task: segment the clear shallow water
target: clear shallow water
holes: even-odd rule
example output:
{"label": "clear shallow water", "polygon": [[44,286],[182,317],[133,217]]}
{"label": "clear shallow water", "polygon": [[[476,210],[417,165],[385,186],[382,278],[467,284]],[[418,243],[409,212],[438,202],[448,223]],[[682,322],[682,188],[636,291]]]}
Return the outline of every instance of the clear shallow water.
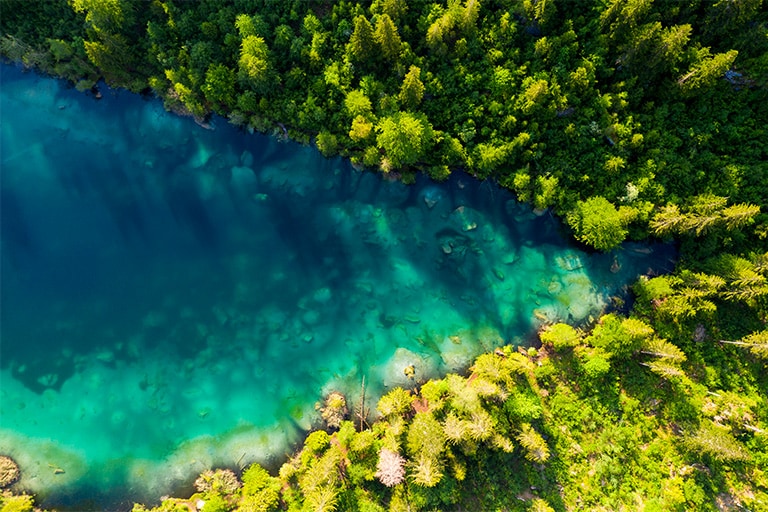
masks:
{"label": "clear shallow water", "polygon": [[0,374],[0,450],[21,462],[24,488],[40,493],[46,506],[130,507],[130,500],[155,500],[211,465],[241,466],[253,460],[276,465],[317,418],[314,406],[324,392],[341,388],[353,402],[364,376],[370,401],[393,385],[414,386],[402,369],[415,364],[417,380],[464,369],[475,355],[504,343],[522,343],[542,321],[584,321],[607,305],[609,296],[649,269],[666,270],[669,248],[629,246],[609,255],[586,255],[561,239],[559,225],[547,215],[537,217],[495,186],[459,176],[440,186],[423,181],[409,188],[351,168],[345,161],[324,159],[313,149],[241,132],[216,119],[212,131],[165,112],[159,102],[108,90],[100,102],[66,88],[65,84],[3,66],[0,111],[2,258]]}

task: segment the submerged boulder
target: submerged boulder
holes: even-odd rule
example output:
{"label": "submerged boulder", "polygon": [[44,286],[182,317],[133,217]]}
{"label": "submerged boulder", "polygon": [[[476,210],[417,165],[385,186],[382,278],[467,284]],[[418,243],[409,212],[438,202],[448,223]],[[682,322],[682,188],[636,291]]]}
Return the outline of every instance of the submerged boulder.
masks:
{"label": "submerged boulder", "polygon": [[230,182],[234,187],[243,189],[245,188],[254,186],[257,181],[253,169],[246,166],[236,166],[231,168],[230,173],[231,173]]}
{"label": "submerged boulder", "polygon": [[420,194],[419,194],[427,208],[432,209],[438,203],[442,201],[445,197],[445,193],[443,189],[433,186],[429,186],[421,190]]}
{"label": "submerged boulder", "polygon": [[473,209],[465,206],[460,206],[451,213],[449,221],[450,225],[456,229],[463,232],[468,232],[477,229],[479,221],[481,217],[480,213]]}

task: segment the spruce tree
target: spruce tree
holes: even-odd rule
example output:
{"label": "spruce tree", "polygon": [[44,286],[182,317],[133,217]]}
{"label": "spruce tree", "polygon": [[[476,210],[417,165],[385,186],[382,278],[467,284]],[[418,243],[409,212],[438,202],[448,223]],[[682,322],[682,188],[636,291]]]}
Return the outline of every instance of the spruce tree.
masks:
{"label": "spruce tree", "polygon": [[412,65],[409,70],[404,79],[399,94],[399,98],[404,107],[411,109],[417,107],[423,98],[424,92],[424,86],[420,79],[420,68]]}
{"label": "spruce tree", "polygon": [[377,18],[374,36],[376,41],[379,45],[381,52],[387,60],[394,61],[399,57],[402,43],[396,27],[391,18],[387,14],[383,14]]}

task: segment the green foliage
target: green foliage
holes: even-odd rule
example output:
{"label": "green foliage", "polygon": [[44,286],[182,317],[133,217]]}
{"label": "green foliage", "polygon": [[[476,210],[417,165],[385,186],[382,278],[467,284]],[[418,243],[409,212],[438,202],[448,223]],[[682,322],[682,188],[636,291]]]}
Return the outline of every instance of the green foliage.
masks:
{"label": "green foliage", "polygon": [[727,198],[708,194],[704,194],[693,197],[690,204],[682,212],[676,204],[669,204],[661,208],[651,221],[650,226],[655,235],[662,236],[688,234],[703,235],[719,227],[724,227],[727,232],[739,229],[752,223],[755,216],[760,213],[760,207],[756,205],[744,204],[737,204],[726,207]]}
{"label": "green foliage", "polygon": [[232,509],[231,508],[224,498],[217,495],[213,495],[206,500],[204,505],[201,510],[201,512],[226,512]]}
{"label": "green foliage", "polygon": [[551,344],[556,351],[561,351],[571,347],[576,347],[581,341],[581,334],[574,328],[568,324],[558,323],[548,327],[539,333],[542,342]]}
{"label": "green foliage", "polygon": [[705,48],[701,53],[701,60],[696,64],[685,74],[677,80],[683,94],[689,95],[700,89],[711,86],[717,79],[722,77],[731,66],[738,55],[738,51],[734,50],[710,56],[708,49]]}
{"label": "green foliage", "polygon": [[407,108],[411,109],[417,107],[423,98],[424,92],[424,86],[420,79],[421,69],[415,66],[411,66],[403,81],[399,95],[400,102]]}
{"label": "green foliage", "polygon": [[359,15],[354,18],[354,30],[350,38],[349,45],[349,49],[351,54],[354,59],[360,62],[364,62],[369,59],[373,58],[376,48],[373,28],[368,20],[363,16]]}
{"label": "green foliage", "polygon": [[723,461],[744,461],[749,460],[749,454],[745,448],[732,436],[726,428],[718,426],[709,421],[703,421],[698,430],[691,436],[686,441],[692,452],[702,454]]}
{"label": "green foliage", "polygon": [[521,445],[525,450],[525,458],[536,463],[542,463],[547,461],[551,455],[548,447],[541,435],[537,432],[528,424],[522,424],[521,431],[517,438]]}
{"label": "green foliage", "polygon": [[393,166],[398,167],[415,164],[425,157],[433,142],[433,129],[425,117],[405,112],[398,113],[381,119],[376,127],[378,146],[384,150],[386,157]]}
{"label": "green foliage", "polygon": [[221,64],[210,65],[206,73],[205,81],[201,89],[207,100],[220,108],[225,109],[235,104],[235,89],[236,75],[234,71]]}
{"label": "green foliage", "polygon": [[119,29],[124,20],[123,8],[120,0],[71,0],[73,9],[77,12],[86,14],[85,20],[98,32],[104,31],[112,33]]}
{"label": "green foliage", "polygon": [[[557,324],[541,332],[542,350],[536,355],[505,349],[478,357],[469,380],[456,375],[424,384],[418,394],[394,389],[378,402],[382,420],[361,434],[344,421],[337,433],[314,432],[276,478],[254,465],[245,472],[238,510],[383,510],[548,510],[707,510],[719,499],[753,511],[766,507],[765,406],[768,306],[767,138],[768,14],[759,0],[696,2],[617,0],[587,4],[549,0],[509,2],[384,0],[340,2],[149,2],[141,8],[123,0],[2,1],[0,53],[11,60],[72,80],[83,91],[100,79],[138,91],[150,87],[173,109],[202,117],[213,111],[266,131],[282,123],[293,138],[316,141],[323,154],[344,153],[363,164],[397,172],[416,167],[441,180],[458,167],[477,177],[495,179],[525,202],[564,216],[579,241],[599,250],[611,250],[628,237],[641,239],[650,234],[680,242],[680,264],[672,274],[638,280],[633,316],[607,315],[590,331]],[[373,482],[382,448],[404,454],[408,478],[390,488]],[[179,510],[187,506],[168,499],[157,510]]]}
{"label": "green foliage", "polygon": [[253,464],[242,475],[243,486],[242,491],[243,498],[241,508],[249,510],[253,512],[268,512],[277,508],[279,497],[280,483],[278,479],[271,477],[267,471],[258,464]]}
{"label": "green foliage", "polygon": [[377,409],[381,415],[385,417],[396,416],[402,416],[408,414],[412,411],[412,407],[415,397],[408,391],[401,388],[395,388],[382,397],[377,404]]}
{"label": "green foliage", "polygon": [[432,414],[427,412],[420,412],[415,415],[408,430],[406,446],[409,454],[413,457],[423,455],[431,459],[438,460],[445,447],[445,438],[442,426]]}
{"label": "green foliage", "polygon": [[377,17],[374,34],[374,38],[380,50],[385,58],[391,61],[397,60],[400,54],[402,43],[396,26],[388,14],[383,14]]}
{"label": "green foliage", "polygon": [[597,249],[605,251],[614,248],[624,240],[628,233],[624,225],[624,221],[615,206],[603,197],[597,196],[584,201],[579,201],[574,209],[567,216],[568,223],[574,231],[575,237],[584,243]]}
{"label": "green foliage", "polygon": [[255,35],[248,35],[242,39],[239,62],[241,77],[247,81],[251,81],[256,84],[260,84],[266,81],[269,69],[269,55],[267,46],[263,38]]}

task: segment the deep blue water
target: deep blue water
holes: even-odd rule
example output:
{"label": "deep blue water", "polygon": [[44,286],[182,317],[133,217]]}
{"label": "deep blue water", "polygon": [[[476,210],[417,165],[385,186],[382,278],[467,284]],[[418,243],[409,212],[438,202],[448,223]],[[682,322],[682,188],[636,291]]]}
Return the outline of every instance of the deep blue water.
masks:
{"label": "deep blue water", "polygon": [[314,149],[239,130],[216,118],[210,130],[165,112],[159,101],[105,88],[101,101],[74,91],[61,82],[1,66],[0,127],[2,249],[0,319],[0,453],[9,453],[22,464],[22,487],[39,493],[45,506],[130,506],[130,500],[156,500],[209,466],[239,466],[253,460],[276,465],[318,418],[314,405],[328,391],[339,388],[353,401],[364,376],[372,398],[395,385],[414,386],[402,369],[414,363],[417,381],[466,368],[474,356],[503,343],[524,343],[543,321],[585,322],[640,273],[668,269],[669,248],[630,245],[608,255],[587,255],[562,238],[560,225],[547,214],[538,217],[493,184],[457,175],[442,185],[420,179],[414,187],[391,182],[374,173],[357,171],[342,159],[325,159]]}

